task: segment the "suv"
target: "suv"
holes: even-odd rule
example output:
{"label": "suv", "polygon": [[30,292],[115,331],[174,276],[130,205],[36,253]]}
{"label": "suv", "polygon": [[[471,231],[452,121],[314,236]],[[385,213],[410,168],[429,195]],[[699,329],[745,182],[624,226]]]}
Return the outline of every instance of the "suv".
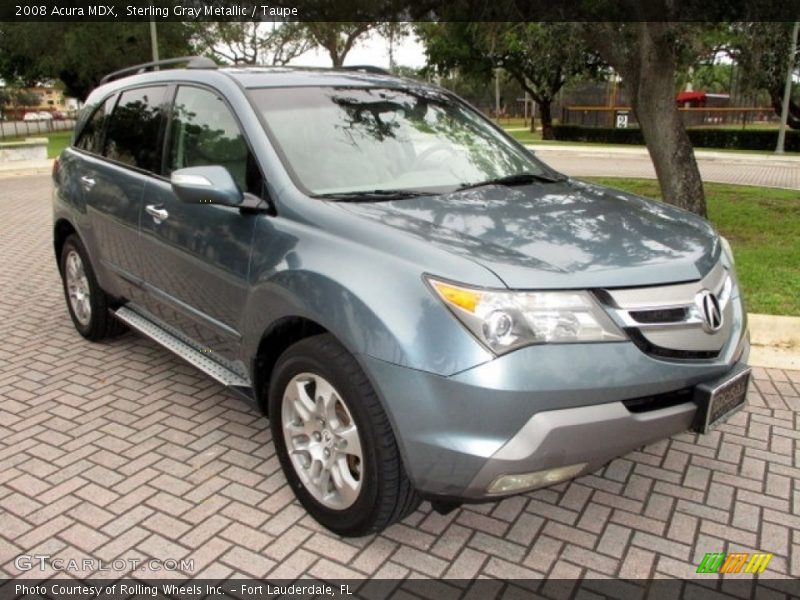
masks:
{"label": "suv", "polygon": [[[267,412],[281,468],[300,502],[318,521],[340,535],[364,535],[405,517],[425,498],[443,513],[465,502],[494,500],[590,473],[618,455],[691,428],[703,432],[743,406],[749,380],[747,324],[729,246],[706,221],[680,209],[558,174],[455,95],[433,85],[380,73],[377,69],[218,68],[208,59],[188,58],[143,65],[110,75],[90,94],[71,143],[54,166],[54,244],[70,315],[80,335],[98,341],[127,326],[151,338]],[[150,70],[184,63],[185,68]]]}

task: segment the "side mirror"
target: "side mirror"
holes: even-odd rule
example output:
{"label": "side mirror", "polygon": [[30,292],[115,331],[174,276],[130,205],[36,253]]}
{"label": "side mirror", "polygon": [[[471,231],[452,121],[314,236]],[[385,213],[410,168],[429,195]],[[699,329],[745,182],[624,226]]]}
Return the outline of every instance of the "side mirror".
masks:
{"label": "side mirror", "polygon": [[245,197],[227,169],[221,166],[199,166],[179,169],[172,172],[171,177],[171,186],[178,198],[184,202],[195,204],[217,204],[227,206],[239,206]]}

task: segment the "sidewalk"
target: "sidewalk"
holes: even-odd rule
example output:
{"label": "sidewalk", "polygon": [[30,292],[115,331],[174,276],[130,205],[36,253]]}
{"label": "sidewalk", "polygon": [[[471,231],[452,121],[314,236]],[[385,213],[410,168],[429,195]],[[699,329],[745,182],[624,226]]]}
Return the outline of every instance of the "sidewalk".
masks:
{"label": "sidewalk", "polygon": [[[573,144],[556,144],[552,143],[544,144],[529,143],[525,146],[539,153],[561,153],[608,158],[623,156],[649,159],[648,150],[643,146],[633,146],[590,144],[581,145]],[[744,152],[732,152],[696,149],[695,154],[697,160],[754,163],[766,163],[777,166],[788,166],[800,168],[800,155],[794,153],[782,155]]]}
{"label": "sidewalk", "polygon": [[0,178],[24,176],[43,174],[50,174],[52,171],[53,159],[45,159],[41,160],[30,160],[8,161],[0,162]]}

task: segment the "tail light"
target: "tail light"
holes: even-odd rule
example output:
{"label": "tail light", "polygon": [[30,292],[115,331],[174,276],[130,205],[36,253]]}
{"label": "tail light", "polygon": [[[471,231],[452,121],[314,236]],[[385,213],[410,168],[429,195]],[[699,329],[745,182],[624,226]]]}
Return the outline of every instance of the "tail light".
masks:
{"label": "tail light", "polygon": [[52,177],[56,182],[58,176],[60,165],[59,160],[60,159],[56,158],[53,163],[52,172]]}

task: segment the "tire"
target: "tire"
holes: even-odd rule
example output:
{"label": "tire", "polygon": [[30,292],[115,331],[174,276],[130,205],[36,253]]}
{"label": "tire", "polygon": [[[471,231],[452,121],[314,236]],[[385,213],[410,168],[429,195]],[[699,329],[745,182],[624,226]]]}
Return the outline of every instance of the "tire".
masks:
{"label": "tire", "polygon": [[[405,472],[391,425],[370,383],[352,355],[328,333],[301,340],[286,350],[277,361],[269,387],[269,411],[272,434],[278,456],[285,475],[298,500],[317,521],[335,533],[349,537],[360,536],[379,531],[410,514],[419,506],[420,500]],[[328,480],[325,475],[324,463],[329,465]],[[312,480],[320,474],[317,484]],[[289,445],[295,450],[290,456]],[[305,402],[298,404],[302,396]],[[355,438],[351,427],[355,426]]]}
{"label": "tire", "polygon": [[120,334],[126,329],[109,311],[110,299],[100,287],[98,283],[87,253],[77,234],[71,234],[64,242],[60,257],[60,270],[67,307],[76,330],[87,340],[97,341]]}

